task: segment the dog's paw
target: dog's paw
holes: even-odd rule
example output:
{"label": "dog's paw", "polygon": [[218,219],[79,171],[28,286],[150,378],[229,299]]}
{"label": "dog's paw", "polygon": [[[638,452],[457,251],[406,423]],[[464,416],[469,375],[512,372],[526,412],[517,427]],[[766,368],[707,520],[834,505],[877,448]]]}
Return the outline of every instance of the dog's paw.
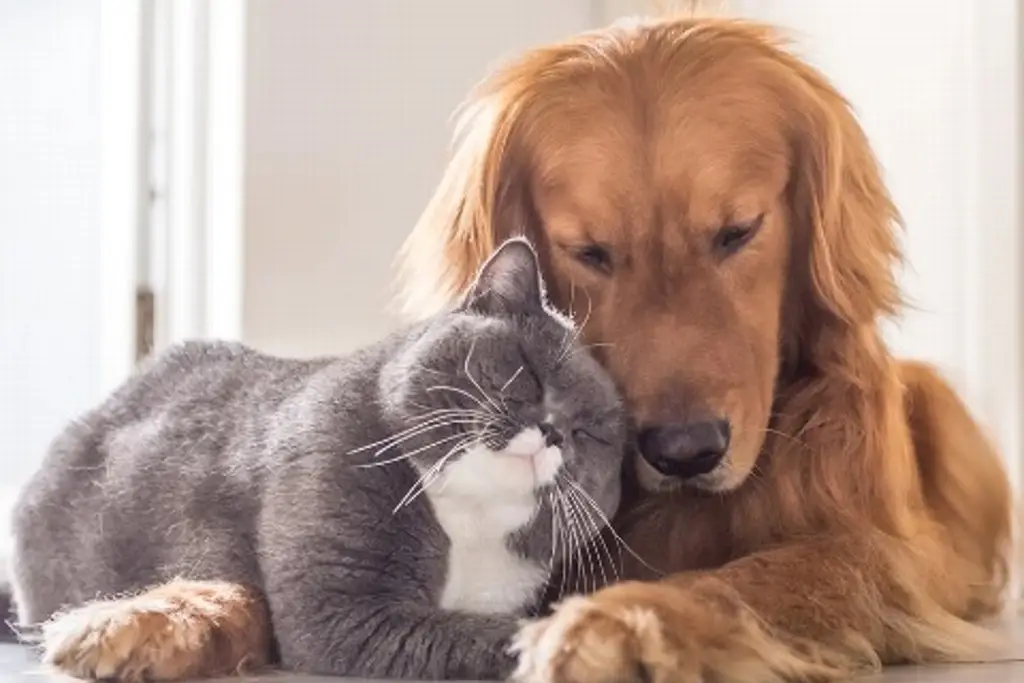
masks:
{"label": "dog's paw", "polygon": [[174,581],[133,597],[96,601],[59,614],[43,625],[41,631],[43,662],[57,671],[79,678],[137,683],[143,681],[171,681],[232,673],[244,666],[263,666],[267,658],[265,609],[240,586],[211,582]]}
{"label": "dog's paw", "polygon": [[851,671],[850,663],[828,649],[807,642],[802,649],[774,638],[751,611],[727,592],[689,589],[685,586],[624,581],[585,597],[573,597],[561,603],[549,617],[523,625],[510,648],[519,660],[511,680],[521,683],[736,683],[805,680],[830,681]]}
{"label": "dog's paw", "polygon": [[675,669],[675,653],[666,644],[663,635],[664,626],[657,612],[641,605],[610,609],[591,598],[578,597],[565,600],[550,617],[526,624],[519,632],[512,645],[512,651],[520,659],[511,680],[521,683],[642,683],[664,680],[656,673]]}

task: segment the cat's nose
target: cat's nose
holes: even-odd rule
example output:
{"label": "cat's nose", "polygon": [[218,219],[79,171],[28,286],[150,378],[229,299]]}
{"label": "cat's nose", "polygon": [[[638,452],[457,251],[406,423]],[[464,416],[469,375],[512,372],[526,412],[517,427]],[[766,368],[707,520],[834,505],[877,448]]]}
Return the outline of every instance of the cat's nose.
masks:
{"label": "cat's nose", "polygon": [[562,445],[564,439],[561,433],[551,423],[540,423],[539,428],[547,447],[558,447]]}
{"label": "cat's nose", "polygon": [[663,475],[683,479],[687,479],[712,472],[728,452],[731,430],[728,420],[710,420],[654,426],[641,430],[638,436],[638,445],[642,457]]}

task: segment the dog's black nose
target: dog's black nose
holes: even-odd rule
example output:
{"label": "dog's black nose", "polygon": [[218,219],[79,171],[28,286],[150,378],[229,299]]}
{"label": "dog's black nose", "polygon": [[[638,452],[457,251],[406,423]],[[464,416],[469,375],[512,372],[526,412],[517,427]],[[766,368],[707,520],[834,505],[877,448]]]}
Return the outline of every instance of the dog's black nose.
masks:
{"label": "dog's black nose", "polygon": [[728,420],[713,420],[652,426],[641,430],[638,437],[639,450],[643,458],[662,474],[676,478],[687,479],[708,473],[715,469],[727,453],[730,441],[731,429]]}
{"label": "dog's black nose", "polygon": [[540,424],[539,427],[541,433],[544,438],[546,446],[551,447],[557,447],[562,445],[563,441],[563,435],[552,424],[544,422]]}

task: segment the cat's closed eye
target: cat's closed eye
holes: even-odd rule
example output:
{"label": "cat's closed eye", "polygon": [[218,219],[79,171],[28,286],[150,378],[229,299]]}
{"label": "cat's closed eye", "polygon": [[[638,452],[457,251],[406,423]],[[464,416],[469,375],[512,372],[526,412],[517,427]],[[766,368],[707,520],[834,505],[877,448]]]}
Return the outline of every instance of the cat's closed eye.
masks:
{"label": "cat's closed eye", "polygon": [[607,446],[611,445],[610,441],[584,428],[576,428],[572,430],[572,435],[575,441],[584,442],[588,440]]}

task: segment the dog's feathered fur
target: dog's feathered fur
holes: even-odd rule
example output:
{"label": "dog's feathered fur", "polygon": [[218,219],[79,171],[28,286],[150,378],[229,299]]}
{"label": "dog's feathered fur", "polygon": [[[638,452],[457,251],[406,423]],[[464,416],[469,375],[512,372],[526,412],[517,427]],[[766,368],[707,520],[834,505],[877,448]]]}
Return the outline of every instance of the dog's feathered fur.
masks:
{"label": "dog's feathered fur", "polygon": [[[617,526],[641,556],[674,574],[658,581],[621,583],[563,607],[521,640],[524,679],[570,681],[727,681],[836,677],[884,662],[947,660],[974,656],[988,639],[971,621],[998,611],[1008,575],[1011,497],[1000,459],[951,388],[928,366],[895,360],[884,344],[878,322],[899,309],[897,215],[868,142],[848,105],[823,76],[789,52],[776,31],[753,22],[689,18],[614,27],[531,52],[492,76],[476,92],[460,121],[458,145],[443,180],[405,247],[402,272],[410,311],[427,312],[456,296],[510,225],[538,243],[557,302],[589,313],[586,337],[605,346],[602,356],[619,380],[640,424],[709,407],[746,422],[754,436],[733,448],[731,474],[713,497],[682,490],[637,494]],[[748,208],[767,216],[753,253],[726,265],[700,255],[699,230]],[[579,245],[611,246],[616,274],[594,274],[578,262]],[[655,579],[638,564],[633,578]]]}

